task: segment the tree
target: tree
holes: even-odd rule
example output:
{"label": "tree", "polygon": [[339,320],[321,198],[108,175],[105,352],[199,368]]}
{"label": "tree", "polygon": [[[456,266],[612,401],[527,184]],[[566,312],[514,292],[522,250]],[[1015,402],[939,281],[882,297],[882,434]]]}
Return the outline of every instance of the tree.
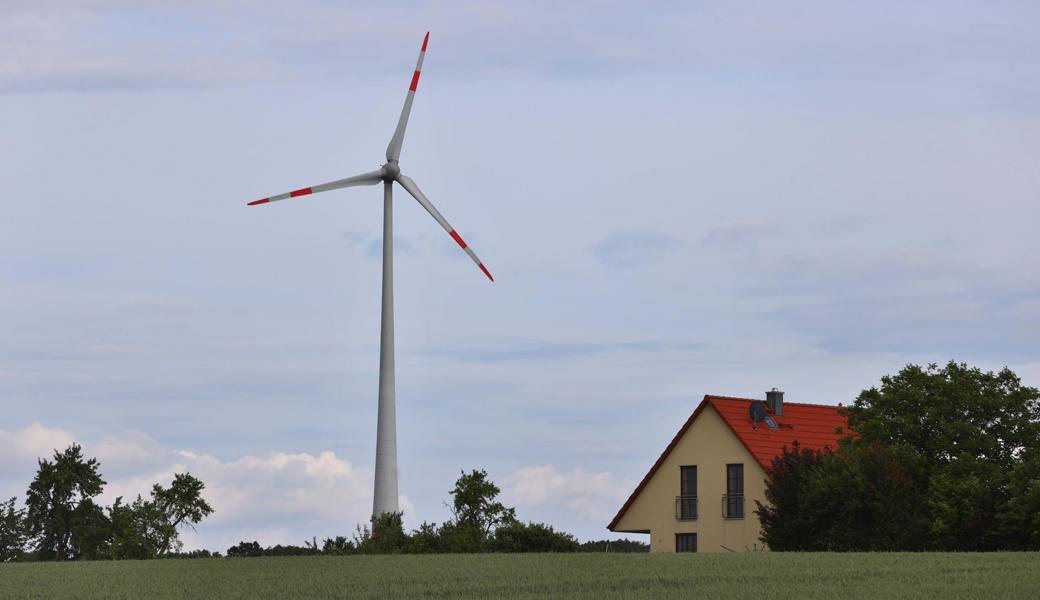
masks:
{"label": "tree", "polygon": [[803,530],[811,533],[802,549],[821,551],[875,551],[922,550],[927,529],[923,519],[922,492],[911,472],[912,458],[880,443],[842,447],[837,453],[824,453],[816,466],[810,470],[804,482],[798,506],[803,515]]}
{"label": "tree", "polygon": [[26,542],[26,535],[24,517],[25,509],[15,509],[16,498],[12,497],[6,502],[0,503],[0,562],[6,562],[17,560],[23,556]]}
{"label": "tree", "polygon": [[410,534],[406,548],[406,552],[415,554],[436,553],[446,552],[447,548],[445,542],[438,529],[436,523],[424,522],[419,527]]}
{"label": "tree", "polygon": [[255,557],[262,556],[264,551],[257,541],[249,542],[241,541],[235,546],[229,547],[225,555],[230,558],[235,557]]}
{"label": "tree", "polygon": [[772,505],[758,509],[763,527],[762,539],[774,550],[988,550],[1005,548],[1036,549],[1040,543],[1040,417],[1040,391],[1023,385],[1015,374],[1006,368],[995,374],[952,361],[943,367],[908,365],[896,375],[882,377],[881,386],[864,390],[845,412],[851,432],[836,452],[815,456],[804,451],[785,452],[771,467],[765,495]]}
{"label": "tree", "polygon": [[408,540],[403,528],[402,517],[404,512],[394,512],[392,513],[383,513],[373,521],[371,529],[359,525],[354,539],[354,545],[359,553],[385,554],[398,553],[402,552]]}
{"label": "tree", "polygon": [[213,509],[202,496],[202,491],[205,487],[204,483],[189,473],[175,474],[170,487],[164,488],[158,484],[154,485],[151,494],[155,508],[165,521],[162,527],[157,528],[158,540],[157,550],[160,556],[181,548],[181,544],[178,538],[178,528],[185,524],[193,528],[204,518],[213,513]]}
{"label": "tree", "polygon": [[575,552],[579,550],[579,544],[573,535],[563,532],[559,532],[549,525],[531,522],[525,524],[514,520],[495,529],[490,545],[491,551],[496,552],[516,553],[523,552]]}
{"label": "tree", "polygon": [[205,486],[201,481],[187,473],[175,474],[171,487],[165,488],[159,484],[153,484],[150,500],[143,500],[139,494],[135,501],[125,505],[120,496],[109,510],[109,515],[112,525],[112,559],[146,559],[166,556],[179,551],[182,546],[179,540],[178,527],[186,524],[193,526],[214,511],[202,497],[201,493]]}
{"label": "tree", "polygon": [[[325,538],[320,550],[323,555],[342,555],[353,554],[356,549],[354,543],[350,540],[343,536],[337,536],[333,538]],[[312,547],[317,548],[316,542],[314,542]]]}
{"label": "tree", "polygon": [[122,497],[118,497],[109,509],[109,517],[112,527],[111,558],[118,560],[128,559],[139,560],[156,558],[159,553],[159,540],[165,534],[161,531],[168,524],[153,502],[143,500],[139,494],[133,503],[125,504]]}
{"label": "tree", "polygon": [[71,523],[71,545],[76,551],[75,558],[87,560],[101,560],[110,558],[110,544],[112,535],[111,524],[102,507],[89,498],[85,498],[76,506]]}
{"label": "tree", "polygon": [[924,368],[909,364],[896,375],[883,377],[880,388],[865,389],[847,411],[850,428],[858,433],[854,446],[879,442],[920,458],[918,476],[923,490],[928,522],[928,548],[938,550],[986,550],[1008,546],[1008,518],[1001,517],[1002,512],[1028,503],[1027,499],[1016,500],[1012,494],[1029,494],[1029,485],[1012,485],[1012,475],[1020,469],[1024,457],[1040,451],[1040,390],[1022,385],[1020,379],[1007,368],[995,373],[951,361],[941,368],[933,363]]}
{"label": "tree", "polygon": [[824,451],[802,448],[796,440],[791,448],[784,447],[780,456],[774,457],[767,473],[767,485],[765,490],[766,506],[756,500],[757,512],[762,528],[761,541],[775,551],[805,551],[815,548],[815,532],[810,529],[805,521],[808,515],[802,511],[802,497],[809,475],[824,457]]}
{"label": "tree", "polygon": [[923,491],[913,475],[914,457],[878,442],[843,446],[836,452],[800,448],[784,449],[781,456],[775,458],[768,472],[766,491],[767,506],[759,503],[757,510],[762,526],[761,538],[773,551],[882,551],[923,549],[928,527],[923,515]]}
{"label": "tree", "polygon": [[878,442],[910,448],[936,467],[956,462],[966,456],[1008,468],[1017,463],[1023,449],[1040,446],[1040,392],[1035,388],[1022,386],[1019,378],[1006,367],[996,374],[951,361],[945,367],[908,365],[896,375],[881,377],[881,387],[864,390],[847,410],[849,427],[857,433],[862,443]]}
{"label": "tree", "polygon": [[1032,450],[1022,456],[1022,460],[1013,470],[1009,479],[1009,501],[997,518],[1000,536],[1008,549],[1019,550],[1040,550],[1040,451]]}
{"label": "tree", "polygon": [[469,474],[462,472],[450,494],[454,497],[450,508],[453,516],[452,520],[442,526],[441,533],[450,552],[476,552],[480,551],[494,528],[501,524],[515,522],[515,509],[506,507],[496,499],[501,489],[488,479],[486,471],[473,469]]}
{"label": "tree", "polygon": [[105,541],[98,536],[97,528],[103,525],[104,516],[90,499],[100,494],[105,483],[98,472],[99,464],[95,457],[85,461],[79,444],[73,444],[62,452],[55,451],[53,461],[40,458],[38,471],[27,492],[27,503],[26,522],[29,534],[35,541],[36,550],[40,559],[70,560],[79,557],[82,551],[89,555],[96,554],[98,545]]}

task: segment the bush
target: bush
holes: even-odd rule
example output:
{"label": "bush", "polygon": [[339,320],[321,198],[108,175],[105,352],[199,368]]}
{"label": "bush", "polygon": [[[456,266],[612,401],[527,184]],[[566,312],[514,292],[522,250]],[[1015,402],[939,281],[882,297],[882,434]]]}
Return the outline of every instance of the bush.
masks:
{"label": "bush", "polygon": [[264,551],[257,541],[247,542],[241,541],[238,545],[228,548],[226,555],[230,558],[237,557],[254,557],[263,556]]}
{"label": "bush", "polygon": [[516,553],[521,552],[576,552],[579,548],[578,542],[571,534],[555,531],[553,527],[545,524],[531,522],[526,524],[516,521],[495,529],[494,537],[490,540],[489,549],[494,552]]}

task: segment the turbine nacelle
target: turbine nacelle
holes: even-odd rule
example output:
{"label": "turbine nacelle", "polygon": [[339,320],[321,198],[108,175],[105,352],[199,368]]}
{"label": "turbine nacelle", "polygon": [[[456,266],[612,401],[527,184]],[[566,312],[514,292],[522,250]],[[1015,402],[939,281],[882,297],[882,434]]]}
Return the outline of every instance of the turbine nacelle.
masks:
{"label": "turbine nacelle", "polygon": [[395,161],[389,161],[382,166],[383,180],[386,182],[396,181],[401,173],[398,161],[394,160]]}

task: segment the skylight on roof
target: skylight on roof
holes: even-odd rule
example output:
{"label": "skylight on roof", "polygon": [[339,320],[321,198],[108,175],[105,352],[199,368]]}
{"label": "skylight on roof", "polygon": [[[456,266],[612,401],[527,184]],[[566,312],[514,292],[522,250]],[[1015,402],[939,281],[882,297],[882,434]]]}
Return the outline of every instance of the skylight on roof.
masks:
{"label": "skylight on roof", "polygon": [[781,427],[774,418],[769,415],[765,415],[764,421],[767,425],[769,427],[773,429],[778,429]]}

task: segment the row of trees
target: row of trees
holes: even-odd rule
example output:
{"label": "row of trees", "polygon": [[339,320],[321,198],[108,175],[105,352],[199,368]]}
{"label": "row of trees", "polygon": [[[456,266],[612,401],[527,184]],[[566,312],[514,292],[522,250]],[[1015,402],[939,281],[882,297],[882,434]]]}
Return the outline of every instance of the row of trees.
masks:
{"label": "row of trees", "polygon": [[402,513],[384,514],[369,527],[359,525],[352,538],[341,537],[327,538],[319,545],[316,539],[299,546],[276,546],[264,549],[256,542],[242,542],[227,550],[227,557],[271,556],[322,554],[329,555],[362,554],[516,552],[589,552],[600,551],[631,552],[648,551],[648,545],[628,540],[612,541],[591,541],[580,545],[573,535],[556,530],[548,524],[519,521],[514,508],[505,506],[498,498],[501,489],[490,480],[485,470],[473,470],[469,473],[463,472],[450,493],[452,500],[448,506],[452,514],[451,519],[440,525],[424,522],[416,529],[406,534],[402,522]]}
{"label": "row of trees", "polygon": [[139,559],[163,557],[179,551],[181,547],[178,532],[182,526],[193,526],[214,511],[201,495],[205,484],[188,473],[176,474],[170,486],[154,485],[147,500],[138,495],[134,501],[126,503],[121,496],[108,508],[96,502],[106,483],[102,478],[96,458],[84,459],[80,445],[73,444],[61,452],[55,451],[53,460],[39,459],[37,473],[27,490],[25,508],[18,508],[14,497],[0,504],[0,562],[16,560]]}
{"label": "row of trees", "polygon": [[883,377],[880,387],[863,391],[845,412],[851,432],[836,450],[817,451],[794,446],[773,461],[766,489],[767,506],[758,505],[763,540],[774,550],[815,551],[857,551],[908,550],[969,551],[1008,549],[1040,549],[1040,391],[1023,385],[1013,371],[987,372],[950,361],[945,367],[908,365],[896,375]]}
{"label": "row of trees", "polygon": [[[28,490],[24,509],[17,506],[15,497],[0,504],[0,561],[35,560],[190,558],[220,557],[220,553],[203,550],[181,553],[180,528],[197,524],[214,511],[202,496],[205,484],[188,473],[175,475],[169,488],[155,483],[148,498],[138,497],[129,503],[119,496],[111,506],[103,507],[95,501],[105,487],[96,458],[85,459],[79,444],[55,453],[52,460],[39,459],[39,469]],[[518,521],[515,508],[505,506],[498,498],[500,490],[481,469],[460,475],[450,493],[452,519],[440,525],[426,522],[407,534],[402,525],[401,513],[385,514],[370,526],[358,526],[352,537],[325,538],[320,546],[316,538],[300,546],[282,545],[264,548],[257,542],[244,542],[227,549],[227,557],[412,553],[648,551],[647,544],[627,540],[578,543],[574,536],[542,523]]]}

